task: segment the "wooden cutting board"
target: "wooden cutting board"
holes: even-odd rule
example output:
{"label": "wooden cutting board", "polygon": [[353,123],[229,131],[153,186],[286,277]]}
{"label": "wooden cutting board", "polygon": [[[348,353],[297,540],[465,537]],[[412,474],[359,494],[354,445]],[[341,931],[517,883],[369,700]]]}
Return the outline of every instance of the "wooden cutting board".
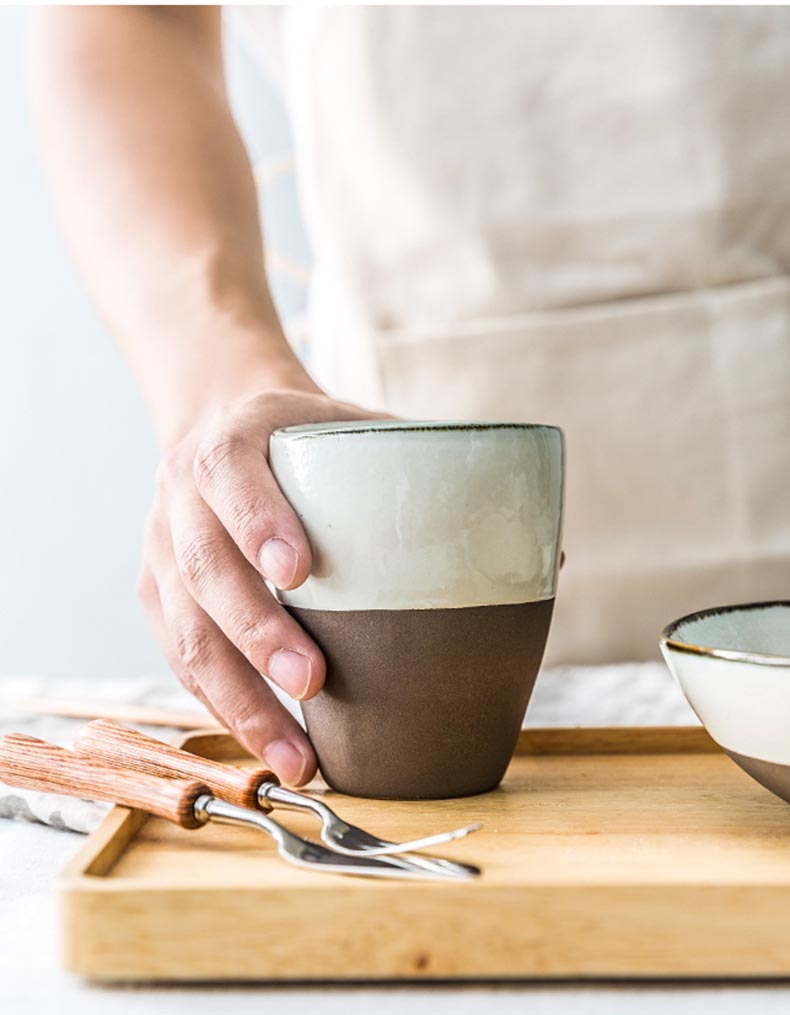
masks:
{"label": "wooden cutting board", "polygon": [[[377,881],[306,872],[284,864],[269,839],[253,830],[216,826],[190,832],[117,806],[79,852],[61,878],[62,932],[66,967],[87,977],[106,980],[257,980],[688,976],[784,976],[790,974],[790,807],[742,774],[700,728],[525,731],[501,789],[483,796],[450,801],[393,803],[345,798],[319,787],[339,813],[385,837],[403,839],[480,819],[484,829],[441,850],[442,855],[482,865],[485,873],[473,883]],[[238,762],[245,756],[228,734],[186,735],[183,747],[206,756]],[[309,817],[280,811],[280,819],[297,832],[316,836],[316,824]]]}

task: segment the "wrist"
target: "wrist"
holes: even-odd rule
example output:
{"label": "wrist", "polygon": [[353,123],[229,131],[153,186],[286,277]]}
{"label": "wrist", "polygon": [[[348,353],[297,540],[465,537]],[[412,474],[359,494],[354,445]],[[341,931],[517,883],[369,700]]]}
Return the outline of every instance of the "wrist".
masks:
{"label": "wrist", "polygon": [[315,394],[321,391],[294,353],[283,335],[276,339],[262,335],[249,343],[236,341],[216,343],[203,355],[195,355],[188,364],[179,363],[176,371],[163,371],[163,379],[169,376],[170,381],[159,385],[157,392],[149,400],[160,443],[164,449],[170,449],[204,421],[245,399],[276,390],[287,390]]}

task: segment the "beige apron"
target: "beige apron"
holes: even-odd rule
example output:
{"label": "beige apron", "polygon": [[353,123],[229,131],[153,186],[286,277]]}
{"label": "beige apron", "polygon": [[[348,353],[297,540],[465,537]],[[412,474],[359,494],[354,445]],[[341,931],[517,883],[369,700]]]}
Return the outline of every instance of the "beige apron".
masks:
{"label": "beige apron", "polygon": [[[567,434],[568,468],[564,569],[547,657],[552,663],[654,658],[661,626],[686,611],[731,601],[790,597],[790,17],[788,8],[448,8],[387,7],[286,10],[279,24],[282,79],[292,119],[303,206],[316,254],[310,308],[314,364],[320,379],[338,395],[411,416],[529,420],[562,425]],[[269,14],[245,14],[257,38],[266,37]]]}

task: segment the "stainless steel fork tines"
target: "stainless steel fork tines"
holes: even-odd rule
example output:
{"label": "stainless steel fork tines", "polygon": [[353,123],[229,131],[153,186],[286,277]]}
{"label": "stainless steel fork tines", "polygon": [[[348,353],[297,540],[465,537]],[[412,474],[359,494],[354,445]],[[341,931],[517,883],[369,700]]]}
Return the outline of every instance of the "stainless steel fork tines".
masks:
{"label": "stainless steel fork tines", "polygon": [[351,855],[376,856],[417,851],[465,837],[482,826],[477,822],[448,832],[439,833],[403,843],[396,843],[381,839],[342,819],[322,800],[299,793],[271,782],[264,782],[258,789],[259,800],[266,800],[275,806],[311,812],[321,820],[321,837],[324,842],[339,852]]}
{"label": "stainless steel fork tines", "polygon": [[249,810],[208,795],[198,798],[195,805],[196,813],[219,823],[256,827],[270,835],[276,843],[281,856],[294,865],[330,873],[352,874],[372,877],[442,879],[471,878],[480,873],[476,869],[425,858],[392,856],[380,857],[340,854],[322,845],[295,834],[263,812]]}

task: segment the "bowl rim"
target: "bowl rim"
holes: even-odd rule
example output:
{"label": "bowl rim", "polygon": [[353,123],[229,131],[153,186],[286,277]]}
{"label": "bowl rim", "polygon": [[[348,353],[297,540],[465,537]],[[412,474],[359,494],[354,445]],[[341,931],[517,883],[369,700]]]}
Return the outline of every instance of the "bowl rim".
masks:
{"label": "bowl rim", "polygon": [[690,613],[673,621],[662,630],[660,642],[661,646],[685,653],[718,658],[731,661],[765,665],[790,667],[790,656],[770,653],[719,648],[712,646],[702,646],[677,640],[673,636],[680,626],[688,622],[726,613],[743,612],[754,609],[778,606],[790,609],[790,600],[770,600],[766,601],[733,604],[708,608]]}

